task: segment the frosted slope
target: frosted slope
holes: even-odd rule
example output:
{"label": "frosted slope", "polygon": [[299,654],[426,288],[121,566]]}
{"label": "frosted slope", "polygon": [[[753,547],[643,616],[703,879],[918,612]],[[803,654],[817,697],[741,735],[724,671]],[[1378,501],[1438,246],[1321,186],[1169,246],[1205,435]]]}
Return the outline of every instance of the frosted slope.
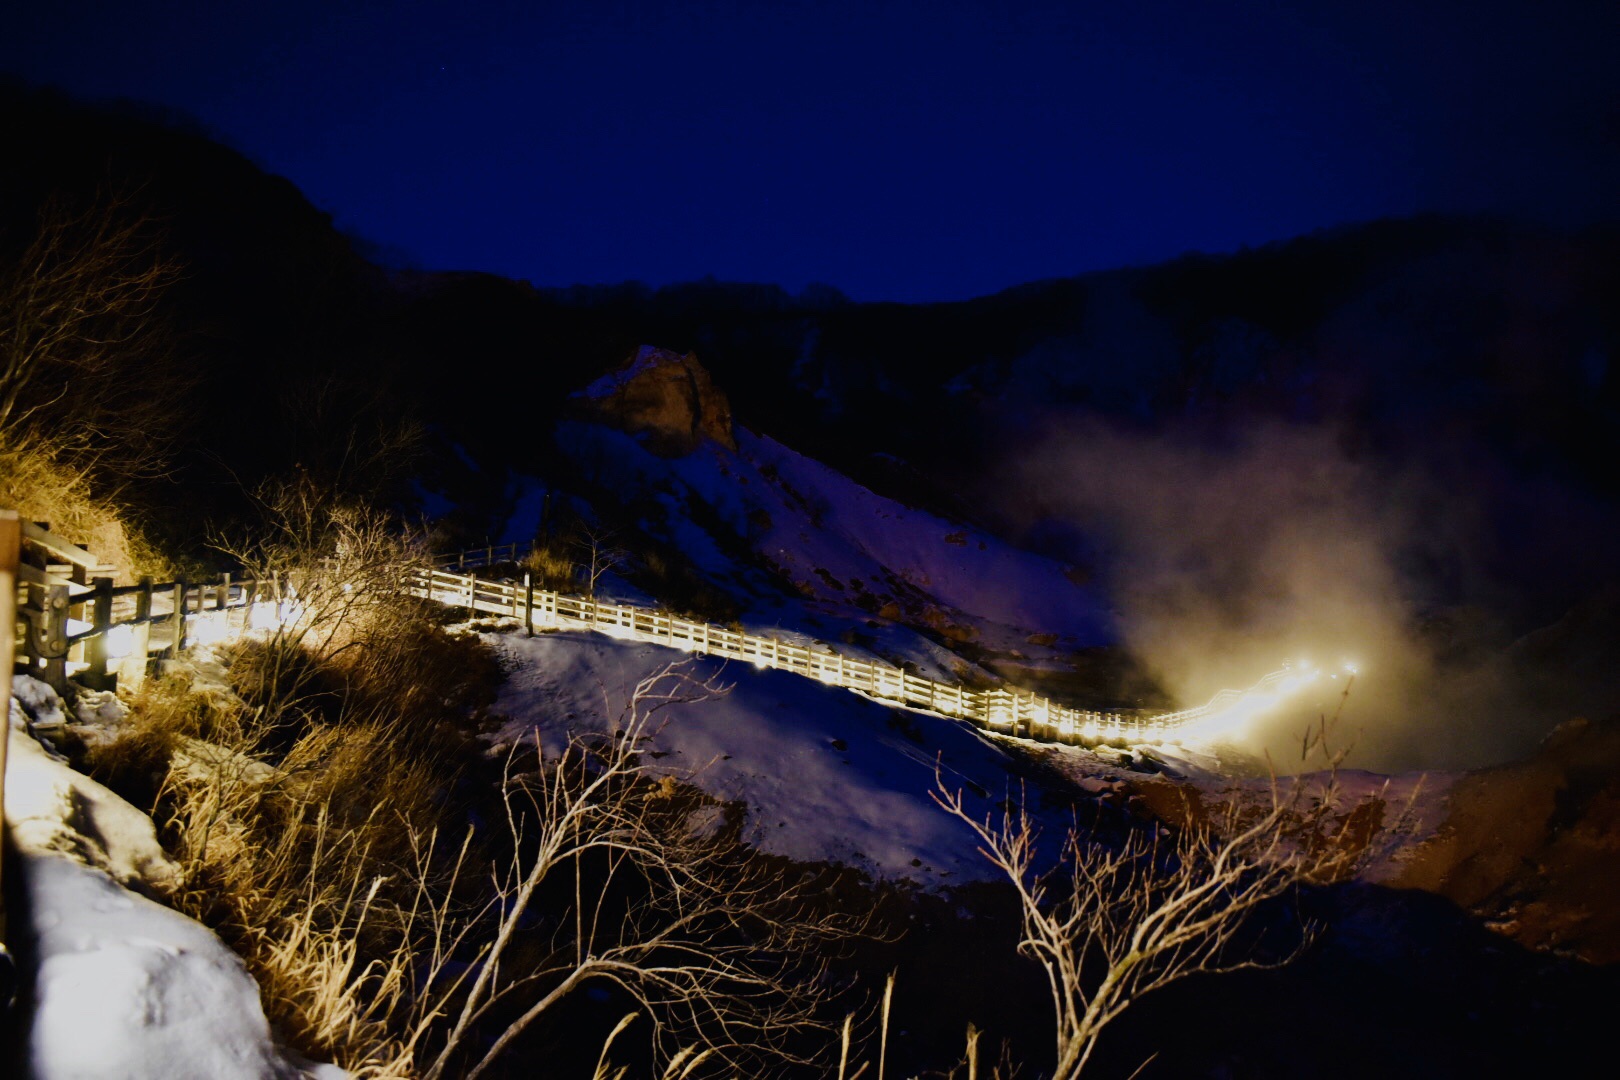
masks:
{"label": "frosted slope", "polygon": [[737,570],[713,539],[693,522],[690,503],[697,502],[810,596],[849,605],[893,599],[938,605],[941,618],[971,629],[983,640],[999,645],[1018,642],[1032,633],[1060,634],[1087,645],[1113,640],[1112,621],[1097,591],[1071,581],[1061,564],[1013,547],[994,537],[875,494],[841,474],[770,439],[738,428],[736,453],[709,442],[682,458],[666,459],[649,453],[631,436],[595,424],[567,423],[559,427],[559,440],[594,479],[616,492],[651,492],[665,514],[661,529],[701,567],[719,575]]}
{"label": "frosted slope", "polygon": [[[968,829],[931,802],[937,757],[951,786],[986,792],[998,801],[1017,788],[1008,771],[1012,760],[991,740],[955,721],[893,710],[855,694],[789,673],[692,656],[686,669],[696,679],[716,678],[732,688],[724,698],[667,709],[649,743],[651,772],[688,780],[720,801],[746,803],[744,840],[766,852],[806,861],[832,860],[861,868],[876,876],[939,884],[990,877]],[[621,718],[624,702],[637,681],[684,656],[678,651],[581,632],[555,632],[528,639],[519,634],[486,634],[485,639],[502,654],[510,673],[494,709],[510,718],[497,737],[507,745],[539,730],[544,745],[555,751],[572,731],[606,731]]]}

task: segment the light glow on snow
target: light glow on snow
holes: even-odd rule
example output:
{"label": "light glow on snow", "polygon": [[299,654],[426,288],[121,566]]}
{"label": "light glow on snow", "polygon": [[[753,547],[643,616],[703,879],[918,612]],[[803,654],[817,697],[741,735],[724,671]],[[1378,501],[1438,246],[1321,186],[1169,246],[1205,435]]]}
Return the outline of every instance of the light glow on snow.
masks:
{"label": "light glow on snow", "polygon": [[229,633],[226,624],[226,612],[217,610],[197,614],[190,619],[187,625],[188,634],[187,639],[188,644],[207,646],[213,645],[225,640]]}
{"label": "light glow on snow", "polygon": [[[1174,726],[1180,738],[1200,741],[1218,741],[1242,739],[1255,720],[1274,711],[1323,677],[1323,671],[1304,659],[1270,673],[1246,690],[1221,690],[1204,706],[1153,718],[1157,722]],[[1345,671],[1353,678],[1355,667],[1346,663]],[[1329,678],[1337,678],[1339,673],[1330,673]]]}

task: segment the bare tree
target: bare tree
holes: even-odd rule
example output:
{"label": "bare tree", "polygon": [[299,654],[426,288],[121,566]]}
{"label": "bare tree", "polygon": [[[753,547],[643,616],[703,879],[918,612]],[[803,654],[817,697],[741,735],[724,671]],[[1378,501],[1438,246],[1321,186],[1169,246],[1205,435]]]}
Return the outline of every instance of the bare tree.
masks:
{"label": "bare tree", "polygon": [[618,568],[625,560],[626,554],[618,543],[617,531],[597,526],[581,527],[572,543],[580,561],[580,572],[587,590],[587,596],[594,600],[599,583],[604,576]]}
{"label": "bare tree", "polygon": [[371,379],[346,377],[334,370],[310,376],[285,388],[279,397],[279,424],[292,457],[326,489],[349,498],[370,498],[380,502],[392,483],[409,474],[423,454],[427,430],[417,417],[401,414],[397,399]]}
{"label": "bare tree", "polygon": [[[440,913],[425,917],[420,952],[430,958],[417,995],[410,1045],[429,1043],[428,1032],[444,1018],[448,1030],[422,1074],[428,1080],[453,1075],[477,1078],[519,1038],[582,986],[592,982],[616,985],[652,1023],[652,1050],[665,1065],[682,1061],[682,1075],[701,1061],[750,1074],[766,1060],[802,1060],[802,1042],[810,1032],[831,1035],[816,1011],[830,991],[823,976],[826,956],[866,927],[863,920],[814,906],[805,887],[764,866],[735,840],[704,826],[713,821],[668,783],[653,783],[643,768],[643,743],[659,710],[712,695],[717,689],[667,668],[637,684],[616,731],[599,739],[572,736],[559,753],[541,756],[533,774],[508,777],[504,791],[515,861],[495,876],[493,935],[472,949],[484,922],[474,918],[453,929]],[[446,978],[471,950],[477,960],[474,977]],[[521,940],[524,955],[539,958],[518,968],[510,957]],[[543,902],[545,929],[523,929]]]}
{"label": "bare tree", "polygon": [[15,445],[31,439],[81,462],[93,457],[121,476],[148,472],[161,462],[164,434],[174,431],[168,405],[187,383],[175,361],[172,333],[163,315],[162,298],[180,276],[178,265],[161,253],[162,223],[136,207],[134,196],[105,194],[80,207],[58,197],[41,205],[34,231],[0,263],[0,442]]}
{"label": "bare tree", "polygon": [[984,855],[1016,890],[1023,911],[1020,953],[1041,963],[1055,1010],[1055,1080],[1072,1080],[1086,1067],[1105,1028],[1145,995],[1196,973],[1221,973],[1286,964],[1308,945],[1312,933],[1306,927],[1292,950],[1274,959],[1259,959],[1240,946],[1239,936],[1256,909],[1285,895],[1302,881],[1339,876],[1351,869],[1361,849],[1336,842],[1337,764],[1343,755],[1326,752],[1327,723],[1304,742],[1306,751],[1328,754],[1327,773],[1282,784],[1273,778],[1268,797],[1257,806],[1234,797],[1223,811],[1209,816],[1189,798],[1183,823],[1173,832],[1158,826],[1133,826],[1115,843],[1069,829],[1059,866],[1044,872],[1037,868],[1037,827],[1022,805],[980,818],[967,809],[961,790],[951,791],[938,776],[933,799],[974,831]]}

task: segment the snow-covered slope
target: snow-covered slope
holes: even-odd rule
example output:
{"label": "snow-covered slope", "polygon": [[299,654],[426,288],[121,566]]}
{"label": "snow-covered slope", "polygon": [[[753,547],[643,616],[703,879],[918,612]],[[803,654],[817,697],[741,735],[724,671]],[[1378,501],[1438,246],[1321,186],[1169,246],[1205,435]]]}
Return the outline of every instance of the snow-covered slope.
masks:
{"label": "snow-covered slope", "polygon": [[1115,635],[1105,603],[1094,589],[1076,582],[1066,566],[1014,547],[990,535],[875,494],[832,469],[769,438],[737,428],[735,452],[709,441],[682,457],[654,455],[631,435],[600,425],[571,422],[560,426],[558,439],[588,480],[607,492],[644,494],[642,527],[673,544],[713,580],[760,589],[760,568],[769,568],[802,594],[828,607],[909,624],[995,651],[1031,651],[1031,635],[1051,635],[1073,646],[1111,642]]}
{"label": "snow-covered slope", "polygon": [[[836,861],[879,876],[939,885],[991,876],[969,830],[933,803],[937,766],[948,788],[968,791],[971,805],[984,811],[1010,796],[1018,799],[1029,764],[997,741],[956,720],[904,712],[797,675],[703,657],[687,658],[677,651],[581,631],[545,633],[530,639],[514,633],[486,634],[510,671],[494,710],[508,718],[495,738],[504,746],[539,734],[548,750],[556,750],[571,733],[606,732],[622,719],[625,703],[638,682],[677,661],[688,677],[730,687],[720,698],[675,707],[660,713],[647,747],[650,770],[691,782],[721,802],[739,804],[745,841],[768,853],[805,861]],[[1067,819],[1055,810],[1051,830],[1055,839]],[[1029,802],[1036,806],[1042,786],[1030,780]]]}

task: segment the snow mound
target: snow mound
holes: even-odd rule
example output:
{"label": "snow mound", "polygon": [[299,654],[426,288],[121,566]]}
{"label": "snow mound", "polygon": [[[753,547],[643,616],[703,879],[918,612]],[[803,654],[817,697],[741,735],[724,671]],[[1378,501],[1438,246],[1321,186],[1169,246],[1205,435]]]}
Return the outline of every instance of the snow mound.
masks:
{"label": "snow mound", "polygon": [[14,679],[4,810],[14,844],[24,854],[62,856],[107,874],[117,883],[163,894],[179,883],[180,869],[166,856],[158,842],[151,819],[100,784],[57,760],[31,736],[18,700],[37,702],[43,715],[62,714],[61,702],[46,685],[26,675]]}
{"label": "snow mound", "polygon": [[305,1074],[282,1057],[273,1044],[256,985],[236,957],[207,928],[122,887],[106,875],[65,857],[29,854],[22,863],[38,958],[29,1046],[29,1062],[36,1080],[119,1078],[131,1080],[215,1080],[301,1077]]}
{"label": "snow mound", "polygon": [[[150,819],[106,788],[55,759],[28,731],[28,718],[60,718],[64,712],[60,698],[44,683],[22,675],[15,679],[9,732],[4,814],[17,852],[18,904],[11,933],[21,955],[35,962],[31,991],[24,1004],[29,1072],[38,1080],[338,1080],[348,1074],[332,1066],[296,1066],[275,1046],[255,983],[236,956],[206,927],[132,890],[163,894],[179,883],[179,868],[163,854]],[[116,722],[122,714],[99,696],[84,703],[97,719]]]}

